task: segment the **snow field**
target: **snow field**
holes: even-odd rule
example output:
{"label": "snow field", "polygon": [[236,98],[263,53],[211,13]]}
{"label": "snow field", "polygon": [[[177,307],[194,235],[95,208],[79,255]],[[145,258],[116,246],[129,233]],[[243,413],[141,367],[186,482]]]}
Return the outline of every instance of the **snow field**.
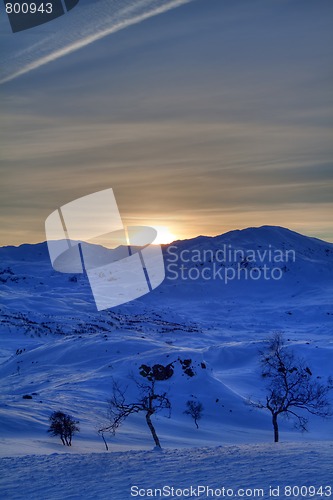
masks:
{"label": "snow field", "polygon": [[[210,488],[201,494],[198,498],[226,498],[231,497],[270,498],[270,488],[280,488],[279,498],[329,498],[333,481],[333,441],[324,443],[288,443],[194,448],[186,450],[138,451],[106,453],[99,454],[63,455],[58,454],[3,458],[0,463],[1,473],[0,489],[3,500],[34,500],[38,499],[61,500],[65,498],[69,500],[127,500],[131,498],[151,498],[157,489],[156,498],[164,498],[159,495],[159,489],[166,493],[165,498],[171,497],[173,487],[174,498],[188,498],[191,486],[198,493],[197,487]],[[288,486],[295,487],[294,492],[299,493],[297,487],[302,488],[303,496],[289,495]],[[318,493],[322,485],[325,495],[304,495],[304,492],[313,492],[313,486]]]}

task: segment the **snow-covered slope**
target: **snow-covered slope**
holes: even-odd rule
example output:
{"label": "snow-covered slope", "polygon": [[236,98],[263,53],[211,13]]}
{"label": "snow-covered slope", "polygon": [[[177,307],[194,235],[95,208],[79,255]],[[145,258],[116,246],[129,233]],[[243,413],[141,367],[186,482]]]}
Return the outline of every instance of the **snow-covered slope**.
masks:
{"label": "snow-covered slope", "polygon": [[127,500],[134,497],[141,498],[164,498],[158,491],[164,488],[165,498],[208,498],[282,498],[330,498],[332,491],[333,443],[320,443],[320,447],[309,443],[301,444],[281,443],[278,447],[272,444],[232,446],[186,450],[166,450],[162,452],[145,451],[105,454],[70,455],[30,456],[20,458],[14,457],[3,459],[0,468],[3,478],[0,482],[3,498],[14,500],[20,499],[33,500],[39,499],[60,500],[65,498],[73,500],[110,500]]}
{"label": "snow-covered slope", "polygon": [[[83,275],[68,275],[54,272],[49,262],[46,244],[0,248],[1,322],[1,377],[0,440],[3,455],[35,453],[66,452],[60,441],[47,435],[48,418],[53,409],[69,412],[80,420],[81,432],[74,440],[72,452],[103,452],[105,447],[95,431],[106,422],[107,406],[113,379],[128,387],[128,397],[134,397],[135,389],[130,376],[139,377],[140,366],[174,363],[174,375],[168,380],[159,382],[161,388],[169,393],[172,404],[171,419],[164,413],[154,418],[163,447],[187,447],[234,443],[255,443],[272,441],[270,415],[245,405],[248,397],[261,397],[263,388],[258,369],[258,349],[269,335],[278,330],[284,332],[288,345],[308,360],[315,374],[324,380],[333,370],[332,306],[333,286],[333,244],[303,236],[283,228],[263,227],[236,231],[212,238],[203,237],[177,242],[164,249],[167,277],[163,284],[147,296],[112,310],[97,312],[87,280]],[[132,415],[109,442],[112,450],[137,449],[151,449],[152,443],[143,415]],[[281,440],[333,439],[332,421],[323,421],[314,417],[310,421],[310,435],[299,435],[287,421],[281,425]],[[199,430],[184,412],[187,399],[197,399],[203,403],[204,411]],[[225,282],[223,272],[214,279],[206,279],[209,273],[221,269],[225,273],[227,269],[241,270],[239,278]],[[265,264],[269,269],[280,268],[279,279],[265,279],[262,274]],[[241,250],[236,259],[221,259],[224,248]],[[286,251],[294,251],[289,261],[277,261],[271,256]],[[184,360],[191,368],[191,372],[184,371]],[[22,399],[26,394],[32,399]]]}

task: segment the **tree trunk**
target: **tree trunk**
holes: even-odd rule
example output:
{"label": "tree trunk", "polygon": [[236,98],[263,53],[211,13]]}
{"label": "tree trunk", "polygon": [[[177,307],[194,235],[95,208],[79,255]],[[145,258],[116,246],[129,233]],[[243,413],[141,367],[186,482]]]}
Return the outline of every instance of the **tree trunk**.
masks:
{"label": "tree trunk", "polygon": [[160,442],[153,425],[151,419],[151,415],[154,413],[149,411],[146,414],[146,421],[149,428],[153,437],[155,444],[157,447],[161,448]]}
{"label": "tree trunk", "polygon": [[101,436],[103,440],[107,451],[109,450],[108,445],[106,441],[103,433],[101,433]]}
{"label": "tree trunk", "polygon": [[194,419],[195,424],[197,429],[199,428],[197,421],[197,419]]}
{"label": "tree trunk", "polygon": [[279,433],[277,419],[278,415],[274,413],[272,419],[273,426],[274,430],[274,442],[279,442]]}

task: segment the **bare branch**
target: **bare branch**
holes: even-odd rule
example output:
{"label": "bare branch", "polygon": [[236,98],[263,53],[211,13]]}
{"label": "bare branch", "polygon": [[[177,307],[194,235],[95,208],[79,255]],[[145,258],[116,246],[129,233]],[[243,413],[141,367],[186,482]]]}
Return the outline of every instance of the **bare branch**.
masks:
{"label": "bare branch", "polygon": [[250,401],[251,406],[262,409],[265,408],[271,412],[273,419],[274,432],[276,442],[278,439],[278,428],[277,419],[278,415],[291,416],[296,420],[296,426],[302,430],[306,430],[307,420],[300,412],[304,411],[311,414],[325,418],[332,416],[333,414],[328,397],[329,392],[333,389],[333,385],[330,378],[327,385],[320,384],[313,376],[312,371],[304,360],[296,357],[292,351],[286,348],[283,337],[280,333],[276,333],[269,342],[267,348],[259,352],[262,371],[262,377],[268,381],[267,390],[266,401]]}
{"label": "bare branch", "polygon": [[132,414],[144,412],[146,415],[146,421],[154,439],[156,446],[160,447],[159,440],[151,420],[151,416],[163,410],[168,410],[170,416],[171,404],[166,392],[157,393],[155,387],[155,379],[148,380],[144,382],[137,380],[132,373],[129,378],[133,380],[139,391],[139,397],[134,401],[129,403],[126,399],[127,386],[124,390],[117,381],[113,381],[113,385],[112,394],[109,403],[108,417],[110,423],[97,431],[103,436],[103,433],[110,432],[114,435],[116,431],[126,419]]}

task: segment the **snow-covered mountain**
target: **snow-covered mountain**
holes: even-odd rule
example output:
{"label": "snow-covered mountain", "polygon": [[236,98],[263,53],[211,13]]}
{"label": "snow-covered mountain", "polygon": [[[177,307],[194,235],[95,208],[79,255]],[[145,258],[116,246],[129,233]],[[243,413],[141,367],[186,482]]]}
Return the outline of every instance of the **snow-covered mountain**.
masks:
{"label": "snow-covered mountain", "polygon": [[[111,393],[112,379],[117,379],[134,396],[135,388],[131,382],[131,373],[138,378],[141,365],[174,364],[174,376],[158,383],[170,394],[173,415],[156,415],[155,422],[163,447],[186,447],[236,443],[268,442],[272,440],[270,415],[245,405],[249,397],[261,397],[263,389],[258,367],[258,347],[275,331],[282,331],[289,345],[308,360],[316,376],[325,378],[332,373],[333,355],[332,321],[333,317],[333,244],[304,236],[283,228],[266,226],[227,233],[216,237],[200,237],[174,243],[163,248],[167,276],[162,285],[146,296],[112,310],[97,312],[87,279],[84,275],[61,274],[52,269],[45,243],[0,248],[1,322],[1,387],[0,430],[3,455],[15,454],[64,452],[61,442],[47,435],[48,418],[53,409],[69,412],[81,421],[81,433],[74,439],[73,452],[104,451],[104,445],[95,430],[106,422],[107,400]],[[112,450],[149,449],[153,445],[143,415],[132,415],[109,442]],[[332,423],[312,417],[307,439],[332,439]],[[201,401],[205,410],[198,430],[184,411],[188,399]],[[295,432],[290,423],[286,422],[281,425],[281,439],[304,440],[304,436]]]}
{"label": "snow-covered mountain", "polygon": [[[164,247],[164,257],[167,277],[162,285],[148,295],[125,306],[97,314],[87,278],[83,276],[58,273],[51,266],[46,243],[0,248],[0,281],[2,288],[2,304],[9,314],[16,312],[28,313],[30,321],[34,315],[44,319],[44,323],[56,323],[58,316],[61,324],[56,326],[65,331],[71,330],[76,320],[80,322],[89,319],[99,322],[123,319],[128,315],[131,321],[133,314],[149,312],[150,319],[157,311],[162,315],[167,311],[166,319],[173,319],[171,315],[184,319],[186,324],[196,315],[202,324],[202,312],[209,310],[209,317],[213,324],[220,315],[222,303],[225,315],[234,302],[237,306],[249,302],[251,307],[256,297],[257,306],[270,300],[279,308],[294,309],[295,315],[299,309],[310,311],[317,319],[321,312],[329,317],[333,285],[333,244],[304,236],[280,227],[265,227],[233,231],[216,237],[200,236],[191,240],[177,241]],[[64,324],[61,317],[71,315],[73,319]],[[212,318],[212,308],[218,303],[218,309]],[[172,309],[170,318],[170,304]]]}

